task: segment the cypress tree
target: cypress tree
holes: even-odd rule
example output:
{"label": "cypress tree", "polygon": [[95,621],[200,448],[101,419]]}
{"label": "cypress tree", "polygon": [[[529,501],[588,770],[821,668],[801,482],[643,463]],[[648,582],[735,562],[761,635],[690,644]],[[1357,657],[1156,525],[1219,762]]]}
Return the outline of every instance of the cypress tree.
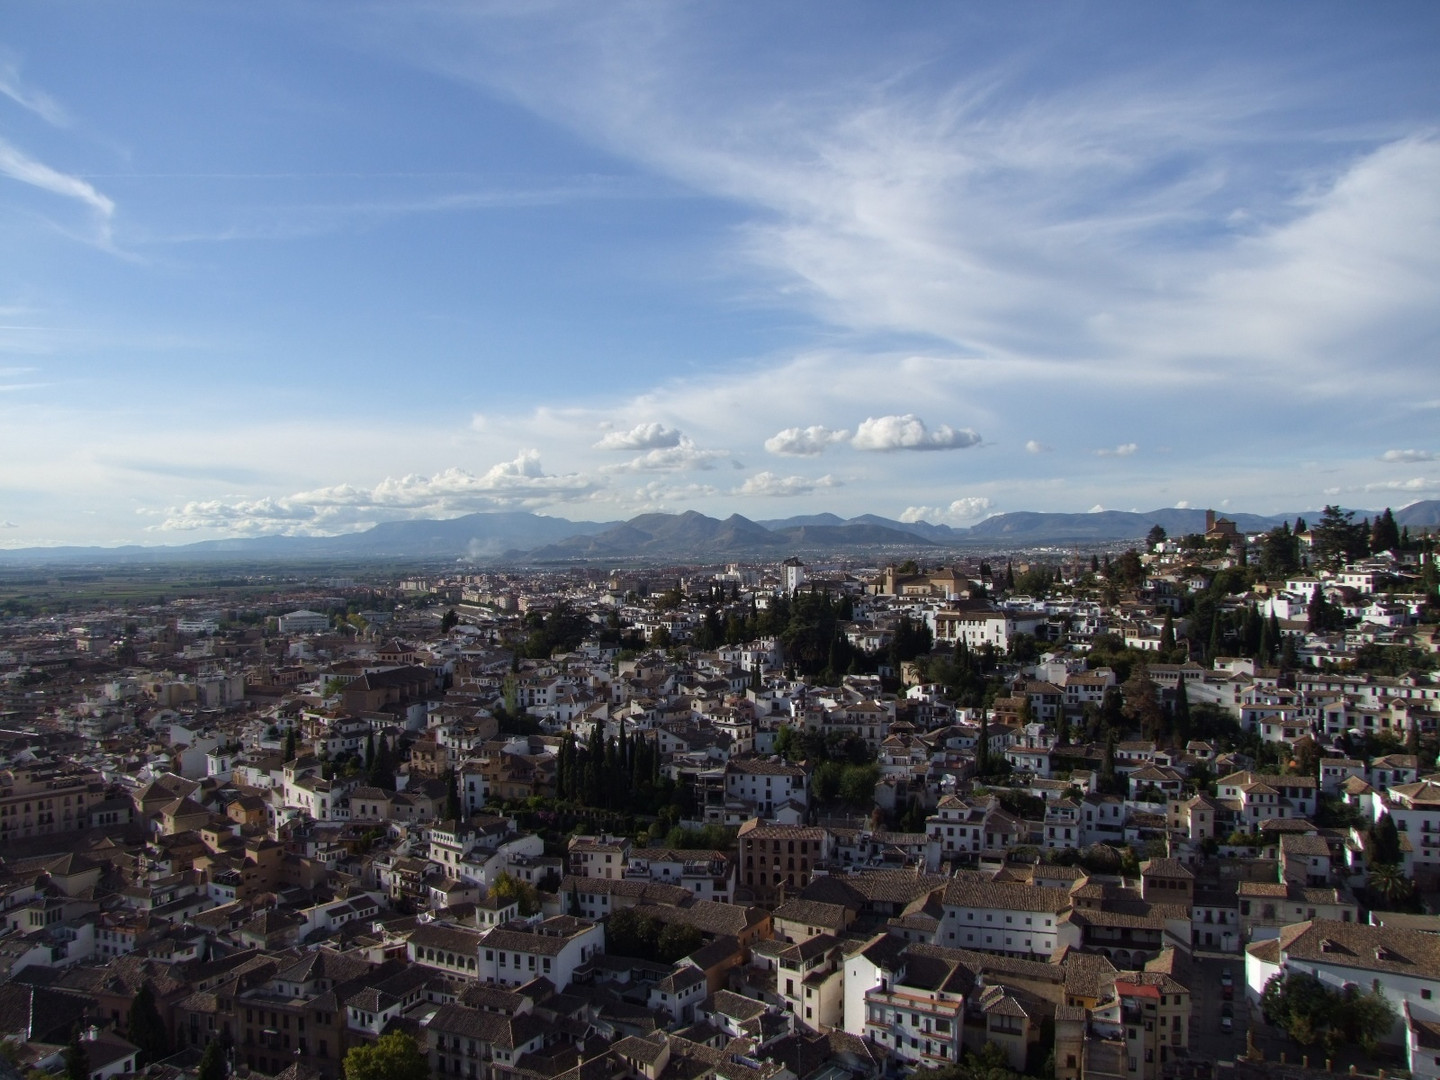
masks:
{"label": "cypress tree", "polygon": [[571,749],[571,743],[568,735],[562,740],[559,748],[556,775],[556,795],[557,801],[562,801],[567,797]]}
{"label": "cypress tree", "polygon": [[988,742],[989,734],[987,714],[982,711],[976,748],[976,771],[979,776],[988,775],[989,763],[989,749]]}
{"label": "cypress tree", "polygon": [[445,812],[445,819],[450,820],[461,821],[464,817],[460,798],[458,777],[454,769],[447,771],[446,777],[447,785],[447,792]]}
{"label": "cypress tree", "polygon": [[143,1064],[149,1064],[167,1057],[169,1053],[169,1037],[155,1000],[154,989],[147,979],[135,995],[130,1007],[126,1037],[140,1049],[139,1061]]}
{"label": "cypress tree", "polygon": [[1102,761],[1101,780],[1104,789],[1108,791],[1113,788],[1116,776],[1115,770],[1116,742],[1115,730],[1107,727],[1104,748],[1104,756]]}
{"label": "cypress tree", "polygon": [[1375,553],[1397,550],[1401,547],[1399,530],[1391,511],[1388,507],[1375,520],[1372,527],[1370,539],[1371,551]]}
{"label": "cypress tree", "polygon": [[606,778],[604,770],[606,749],[601,722],[596,722],[593,726],[586,758],[586,804],[597,807],[602,806],[604,801],[604,789]]}
{"label": "cypress tree", "polygon": [[394,771],[394,760],[389,742],[383,733],[378,740],[375,756],[367,777],[370,785],[386,789],[394,789],[395,784]]}
{"label": "cypress tree", "polygon": [[217,1038],[212,1038],[207,1044],[199,1064],[197,1074],[197,1080],[226,1080],[228,1070],[227,1069],[223,1051]]}
{"label": "cypress tree", "polygon": [[1259,615],[1257,606],[1252,603],[1246,611],[1243,626],[1243,636],[1246,654],[1251,657],[1256,657],[1260,650],[1262,635],[1262,621]]}
{"label": "cypress tree", "polygon": [[1182,748],[1188,743],[1190,736],[1190,708],[1188,698],[1188,681],[1182,677],[1178,683],[1175,702],[1175,720],[1172,731],[1173,740],[1177,748]]}
{"label": "cypress tree", "polygon": [[65,1080],[90,1080],[88,1054],[77,1027],[68,1043],[64,1052],[64,1074]]}

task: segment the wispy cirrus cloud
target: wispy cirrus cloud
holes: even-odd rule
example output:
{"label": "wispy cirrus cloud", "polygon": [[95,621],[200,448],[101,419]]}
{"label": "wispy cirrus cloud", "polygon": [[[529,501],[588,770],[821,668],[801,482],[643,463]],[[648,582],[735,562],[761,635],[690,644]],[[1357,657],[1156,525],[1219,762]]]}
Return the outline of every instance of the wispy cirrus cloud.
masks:
{"label": "wispy cirrus cloud", "polygon": [[1096,456],[1105,457],[1127,457],[1132,456],[1138,452],[1138,444],[1133,442],[1118,445],[1114,447],[1098,449],[1094,451]]}
{"label": "wispy cirrus cloud", "polygon": [[21,75],[19,63],[12,57],[0,57],[0,94],[57,128],[68,126],[70,122],[69,114],[59,102],[42,90],[26,84]]}
{"label": "wispy cirrus cloud", "polygon": [[90,208],[95,219],[98,244],[109,247],[112,237],[112,222],[115,212],[115,202],[84,179],[61,172],[29,156],[7,141],[0,137],[0,174],[37,188],[78,202]]}
{"label": "wispy cirrus cloud", "polygon": [[[1338,140],[1325,110],[1306,111],[1325,83],[1291,78],[1263,49],[1209,64],[1137,63],[1077,69],[1055,54],[1054,79],[1033,83],[1035,37],[1019,51],[1012,33],[1027,20],[982,26],[956,15],[957,56],[918,55],[910,35],[878,33],[856,57],[814,52],[792,78],[778,65],[740,93],[727,68],[693,61],[724,31],[696,9],[575,11],[542,6],[527,15],[448,9],[435,16],[445,45],[384,19],[367,33],[431,69],[495,91],[603,146],[702,192],[754,210],[735,253],[783,285],[786,297],[838,328],[930,336],[1009,368],[1040,356],[1104,378],[1207,382],[1235,370],[1282,379],[1353,354],[1355,343],[1372,334],[1374,364],[1413,368],[1411,343],[1434,332],[1440,147],[1426,131],[1407,136],[1403,123],[1357,128]],[[516,41],[540,42],[564,61],[549,71],[519,61]],[[1261,141],[1279,150],[1254,169]]]}

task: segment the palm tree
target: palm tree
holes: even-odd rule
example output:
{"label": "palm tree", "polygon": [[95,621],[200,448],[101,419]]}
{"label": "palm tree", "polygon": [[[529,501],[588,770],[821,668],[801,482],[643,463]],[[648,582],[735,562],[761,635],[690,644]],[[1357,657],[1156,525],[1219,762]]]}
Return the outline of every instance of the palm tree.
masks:
{"label": "palm tree", "polygon": [[1393,904],[1407,900],[1413,891],[1413,882],[1406,877],[1398,864],[1388,863],[1379,863],[1371,867],[1368,879],[1369,886],[1372,891],[1385,899],[1387,903]]}

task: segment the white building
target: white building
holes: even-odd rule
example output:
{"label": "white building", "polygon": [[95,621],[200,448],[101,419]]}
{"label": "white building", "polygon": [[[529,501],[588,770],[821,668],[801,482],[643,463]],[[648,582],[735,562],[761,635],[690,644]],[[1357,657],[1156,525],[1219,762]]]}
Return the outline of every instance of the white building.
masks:
{"label": "white building", "polygon": [[278,620],[278,630],[283,634],[321,633],[330,627],[329,616],[306,609],[301,609],[280,616]]}
{"label": "white building", "polygon": [[568,987],[576,970],[593,956],[604,952],[604,929],[602,925],[568,916],[555,916],[524,930],[495,927],[484,934],[479,945],[479,980],[509,986],[520,985],[543,977],[561,991]]}
{"label": "white building", "polygon": [[971,949],[1030,959],[1047,960],[1057,948],[1060,915],[1072,906],[1068,890],[1013,882],[978,882],[957,878],[947,886],[943,902],[943,916],[937,928],[934,944],[949,948]]}

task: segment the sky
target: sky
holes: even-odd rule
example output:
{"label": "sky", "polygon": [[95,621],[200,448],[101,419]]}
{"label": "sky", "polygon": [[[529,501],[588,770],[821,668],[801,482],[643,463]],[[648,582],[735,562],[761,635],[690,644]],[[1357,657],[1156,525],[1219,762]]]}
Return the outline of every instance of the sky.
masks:
{"label": "sky", "polygon": [[0,545],[179,543],[224,536],[343,533],[388,520],[519,509],[590,522],[687,509],[763,520],[829,511],[968,526],[996,512],[1191,507],[1280,514],[1335,503],[1369,510],[1440,495],[1440,5],[1089,3],[386,2],[11,0],[0,23]]}

